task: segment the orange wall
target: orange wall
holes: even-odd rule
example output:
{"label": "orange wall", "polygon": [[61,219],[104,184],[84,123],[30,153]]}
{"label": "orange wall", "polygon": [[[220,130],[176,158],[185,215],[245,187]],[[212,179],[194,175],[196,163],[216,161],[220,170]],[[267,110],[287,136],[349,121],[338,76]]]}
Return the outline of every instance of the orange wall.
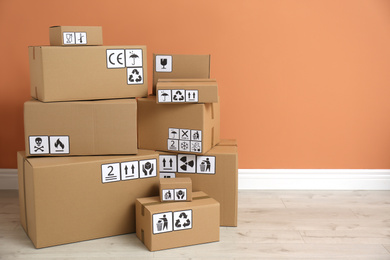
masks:
{"label": "orange wall", "polygon": [[151,53],[212,54],[212,76],[219,82],[222,113],[221,124],[221,135],[225,138],[237,138],[239,143],[239,168],[390,168],[390,0],[347,0],[339,1],[317,0],[295,0],[191,1],[178,0],[118,1],[75,0],[67,1],[33,1],[1,0],[0,5],[0,49],[1,53],[0,82],[0,168],[16,168],[16,151],[24,149],[23,126],[23,102],[29,99],[29,75],[27,45],[49,45],[48,28],[53,25],[103,25],[103,37],[105,45],[134,44],[144,44],[148,46],[149,83],[152,82]]}

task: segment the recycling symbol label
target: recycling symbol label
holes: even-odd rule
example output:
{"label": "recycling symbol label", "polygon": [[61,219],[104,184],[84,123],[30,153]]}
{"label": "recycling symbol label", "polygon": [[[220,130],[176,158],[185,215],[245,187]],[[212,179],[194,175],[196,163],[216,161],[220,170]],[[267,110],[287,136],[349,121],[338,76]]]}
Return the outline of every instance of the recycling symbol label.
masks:
{"label": "recycling symbol label", "polygon": [[143,68],[127,68],[127,84],[130,85],[139,84],[143,84],[144,80],[143,79]]}
{"label": "recycling symbol label", "polygon": [[194,155],[179,154],[178,157],[178,172],[183,173],[195,173],[196,169],[196,156]]}
{"label": "recycling symbol label", "polygon": [[193,228],[192,227],[192,210],[185,210],[183,211],[177,211],[173,213],[174,225],[174,231],[189,229]]}
{"label": "recycling symbol label", "polygon": [[172,90],[172,102],[185,102],[185,90]]}

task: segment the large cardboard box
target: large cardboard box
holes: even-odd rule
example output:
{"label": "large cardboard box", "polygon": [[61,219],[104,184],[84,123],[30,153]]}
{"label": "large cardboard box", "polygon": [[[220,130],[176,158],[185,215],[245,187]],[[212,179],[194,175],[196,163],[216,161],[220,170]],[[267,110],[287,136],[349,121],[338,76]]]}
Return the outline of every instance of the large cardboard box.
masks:
{"label": "large cardboard box", "polygon": [[31,96],[44,102],[59,101],[106,99],[119,98],[142,97],[146,97],[148,92],[147,75],[147,59],[146,46],[85,46],[81,48],[78,46],[70,47],[56,46],[34,46],[29,48],[30,77],[31,89]]}
{"label": "large cardboard box", "polygon": [[[238,194],[238,161],[237,144],[236,140],[222,140],[219,144],[202,156],[197,155],[160,153],[160,177],[189,177],[192,179],[193,191],[204,191],[220,203],[221,211],[221,218],[220,220],[221,226],[237,226]],[[176,165],[174,169],[164,168],[161,167],[161,160],[167,160],[171,159]]]}
{"label": "large cardboard box", "polygon": [[167,54],[153,54],[153,94],[156,95],[156,87],[158,79],[206,79],[210,78],[210,55],[189,55]]}
{"label": "large cardboard box", "polygon": [[[184,178],[161,178],[160,181],[160,200],[161,202],[184,201],[192,201],[192,183],[191,179],[187,177],[182,177]],[[160,163],[160,167],[161,167],[161,163],[165,164],[166,163],[163,159]]]}
{"label": "large cardboard box", "polygon": [[156,87],[157,91],[157,95],[156,102],[163,104],[170,104],[193,103],[215,103],[219,101],[218,94],[218,87],[216,79],[159,79]]}
{"label": "large cardboard box", "polygon": [[50,45],[55,46],[70,46],[74,45],[78,46],[85,45],[103,45],[102,28],[101,26],[53,26],[49,28]]}
{"label": "large cardboard box", "polygon": [[140,150],[138,155],[130,156],[85,156],[48,158],[44,157],[36,158],[26,158],[24,152],[18,152],[18,172],[21,224],[37,249],[39,248],[134,232],[135,232],[135,198],[159,195],[159,186],[157,154],[153,151]]}
{"label": "large cardboard box", "polygon": [[156,104],[156,96],[150,96],[147,98],[142,98],[138,99],[138,142],[139,148],[164,151],[179,151],[183,153],[191,153],[204,154],[220,141],[220,110],[219,103],[195,104],[182,104],[173,106]]}
{"label": "large cardboard box", "polygon": [[150,251],[154,251],[204,243],[219,241],[219,203],[204,192],[194,192],[192,202],[183,202],[161,203],[159,197],[141,198],[136,200],[136,235],[145,245]]}
{"label": "large cardboard box", "polygon": [[137,154],[137,103],[135,99],[119,99],[117,100],[83,101],[67,102],[59,102],[45,103],[35,100],[25,102],[24,107],[25,146],[27,156],[54,156],[89,155]]}

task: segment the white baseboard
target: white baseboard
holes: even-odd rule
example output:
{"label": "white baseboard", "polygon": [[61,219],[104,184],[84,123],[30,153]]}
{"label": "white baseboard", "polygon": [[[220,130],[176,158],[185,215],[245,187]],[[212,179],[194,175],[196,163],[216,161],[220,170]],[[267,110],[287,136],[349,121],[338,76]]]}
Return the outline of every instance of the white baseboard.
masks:
{"label": "white baseboard", "polygon": [[[390,170],[386,169],[334,169],[239,169],[239,179],[238,188],[241,190],[329,190],[390,190]],[[0,190],[13,189],[18,189],[17,169],[0,169]]]}

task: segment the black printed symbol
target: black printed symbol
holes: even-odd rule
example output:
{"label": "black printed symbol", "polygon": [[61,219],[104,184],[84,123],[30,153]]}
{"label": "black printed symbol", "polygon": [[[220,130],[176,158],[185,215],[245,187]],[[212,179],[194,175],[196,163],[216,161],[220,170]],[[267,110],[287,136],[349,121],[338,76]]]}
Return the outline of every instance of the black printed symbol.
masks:
{"label": "black printed symbol", "polygon": [[171,133],[172,137],[170,138],[176,139],[176,134],[178,133],[174,130],[171,130]]}
{"label": "black printed symbol", "polygon": [[173,98],[173,100],[178,101],[183,101],[185,98],[182,92],[183,91],[177,90],[174,95]]}
{"label": "black printed symbol", "polygon": [[188,160],[187,162],[187,156],[182,156],[184,157],[180,158],[180,161],[183,162],[183,166],[182,164],[180,167],[183,171],[187,171],[188,167],[188,166],[192,168],[194,165],[194,160]]}
{"label": "black printed symbol", "polygon": [[136,54],[132,52],[131,51],[131,55],[129,57],[133,59],[133,61],[132,65],[135,65],[135,59],[140,57]]}
{"label": "black printed symbol", "polygon": [[35,148],[34,152],[38,152],[39,151],[44,152],[44,146],[42,144],[42,139],[40,137],[36,137],[38,138],[35,138],[35,142],[37,145],[38,146],[34,146],[34,150]]}
{"label": "black printed symbol", "polygon": [[164,199],[167,200],[171,200],[172,198],[172,196],[171,191],[169,191],[164,194]]}
{"label": "black printed symbol", "polygon": [[150,175],[152,175],[154,169],[154,165],[152,163],[148,162],[147,162],[142,166],[142,170],[145,175],[145,176]]}
{"label": "black printed symbol", "polygon": [[179,190],[176,194],[177,199],[179,200],[183,200],[184,199],[185,193],[184,194],[183,190]]}
{"label": "black printed symbol", "polygon": [[192,98],[191,96],[191,92],[188,92],[188,99],[191,100],[195,100],[195,92],[192,92]]}
{"label": "black printed symbol", "polygon": [[106,181],[111,181],[117,179],[117,175],[116,177],[113,172],[114,168],[114,167],[110,165],[111,166],[107,166],[107,168],[111,169],[110,170],[105,178]]}
{"label": "black printed symbol", "polygon": [[162,161],[163,165],[163,169],[172,169],[173,167],[173,161],[171,157],[168,162],[169,164],[169,166],[167,166],[167,160],[164,158]]}
{"label": "black printed symbol", "polygon": [[164,176],[164,178],[171,178],[171,176]]}
{"label": "black printed symbol", "polygon": [[193,134],[192,138],[194,139],[192,140],[199,140],[200,138],[199,132],[197,131],[196,130]]}
{"label": "black printed symbol", "polygon": [[162,218],[160,218],[156,224],[158,232],[159,231],[161,231],[167,229],[168,231],[168,218],[167,220],[165,213]]}
{"label": "black printed symbol", "polygon": [[111,53],[109,56],[109,61],[112,65],[116,65],[112,60],[112,56],[115,55],[117,55],[117,59],[116,59],[118,63],[118,64],[123,65],[124,63],[120,61],[122,61],[122,57],[123,53],[115,54],[117,53]]}
{"label": "black printed symbol", "polygon": [[184,150],[188,150],[189,146],[190,145],[186,142],[181,142],[180,144],[181,150],[186,151]]}
{"label": "black printed symbol", "polygon": [[81,33],[79,37],[79,42],[82,43],[83,43],[83,35]]}
{"label": "black printed symbol", "polygon": [[184,228],[190,226],[191,224],[190,218],[189,220],[187,213],[183,212],[178,216],[180,217],[176,220],[175,225],[175,227],[179,228],[182,227]]}
{"label": "black printed symbol", "polygon": [[161,66],[162,64],[162,68],[160,69],[167,69],[165,67],[167,64],[167,59],[165,58],[161,58],[160,61]]}
{"label": "black printed symbol", "polygon": [[210,173],[211,169],[211,164],[209,158],[206,158],[206,160],[203,160],[200,165],[200,168],[201,172],[205,172],[209,171]]}
{"label": "black printed symbol", "polygon": [[166,101],[166,97],[170,95],[169,94],[163,91],[162,92],[161,96],[163,97],[163,101],[165,102]]}
{"label": "black printed symbol", "polygon": [[185,129],[181,130],[181,135],[182,139],[189,139],[188,133],[189,135],[189,130],[183,130]]}
{"label": "black printed symbol", "polygon": [[201,142],[197,142],[193,141],[195,142],[191,142],[191,150],[194,152],[201,152]]}
{"label": "black printed symbol", "polygon": [[171,142],[169,149],[172,150],[177,150],[176,144],[175,141],[171,140],[170,142]]}
{"label": "black printed symbol", "polygon": [[[54,144],[55,148],[57,148],[56,152],[57,151],[64,151],[65,145],[61,142],[59,138],[58,138]],[[59,149],[60,146],[62,149]]]}
{"label": "black printed symbol", "polygon": [[[131,168],[131,175],[129,176],[133,176],[135,172],[135,167],[132,163]],[[128,169],[129,169],[127,165],[126,165],[124,169],[125,170],[125,174],[127,177],[128,173]]]}
{"label": "black printed symbol", "polygon": [[129,81],[132,82],[141,82],[142,80],[142,76],[141,76],[139,71],[137,70],[139,69],[133,69],[131,74],[129,78]]}
{"label": "black printed symbol", "polygon": [[66,34],[66,38],[67,42],[65,43],[72,43],[73,41],[73,34]]}

